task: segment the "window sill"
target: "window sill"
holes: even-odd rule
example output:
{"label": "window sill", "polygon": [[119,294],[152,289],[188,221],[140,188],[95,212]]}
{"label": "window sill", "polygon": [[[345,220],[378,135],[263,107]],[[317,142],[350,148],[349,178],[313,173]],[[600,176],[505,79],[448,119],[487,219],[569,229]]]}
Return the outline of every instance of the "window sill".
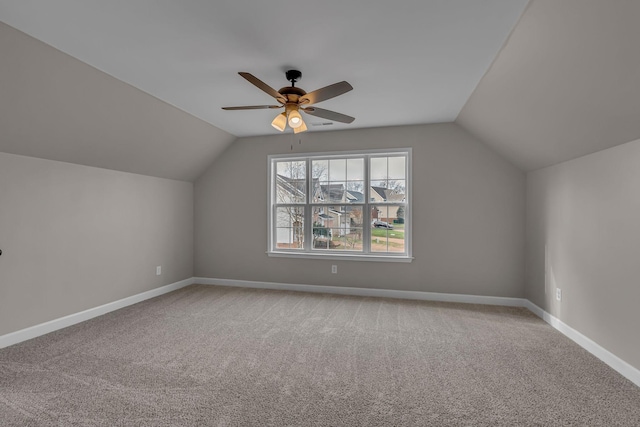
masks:
{"label": "window sill", "polygon": [[336,260],[351,261],[388,262],[399,262],[408,263],[412,262],[414,258],[410,256],[395,256],[373,255],[346,254],[334,253],[329,253],[325,254],[321,253],[299,253],[279,251],[267,251],[267,256],[272,257],[292,258],[311,259]]}

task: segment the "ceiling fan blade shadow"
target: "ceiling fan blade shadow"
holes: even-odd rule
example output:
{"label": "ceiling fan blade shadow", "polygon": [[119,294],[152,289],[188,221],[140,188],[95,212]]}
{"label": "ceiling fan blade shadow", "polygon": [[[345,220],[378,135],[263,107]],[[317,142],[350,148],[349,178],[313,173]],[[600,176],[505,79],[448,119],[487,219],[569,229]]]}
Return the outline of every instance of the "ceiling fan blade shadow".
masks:
{"label": "ceiling fan blade shadow", "polygon": [[355,118],[347,115],[328,110],[315,107],[301,108],[306,113],[315,116],[327,119],[334,121],[345,123],[352,123],[355,119]]}
{"label": "ceiling fan blade shadow", "polygon": [[240,75],[255,86],[271,96],[284,103],[288,100],[284,97],[277,91],[256,77],[249,73],[245,72],[239,72]]}
{"label": "ceiling fan blade shadow", "polygon": [[264,109],[269,109],[282,108],[282,105],[256,105],[252,106],[244,106],[226,107],[222,107],[223,110],[243,110]]}
{"label": "ceiling fan blade shadow", "polygon": [[335,97],[343,94],[352,90],[353,88],[348,82],[343,81],[322,88],[306,94],[300,98],[300,104],[313,104],[321,102]]}

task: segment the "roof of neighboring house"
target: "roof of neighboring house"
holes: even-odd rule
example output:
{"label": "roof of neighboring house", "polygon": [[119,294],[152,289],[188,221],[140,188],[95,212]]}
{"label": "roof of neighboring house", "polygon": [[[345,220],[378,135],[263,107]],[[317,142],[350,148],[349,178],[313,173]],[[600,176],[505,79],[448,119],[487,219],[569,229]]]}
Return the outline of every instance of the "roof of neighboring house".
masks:
{"label": "roof of neighboring house", "polygon": [[[336,184],[323,184],[317,185],[317,180],[314,179],[316,191],[314,196],[324,201],[331,202],[342,203],[346,202],[351,203],[361,203],[365,201],[365,196],[362,192],[351,190],[345,190],[344,184],[340,183]],[[278,174],[277,177],[279,185],[288,192],[297,197],[304,197],[306,193],[306,179],[301,179],[291,178]],[[371,191],[376,193],[386,202],[402,201],[405,197],[405,195],[388,188],[377,186],[371,186]]]}
{"label": "roof of neighboring house", "polygon": [[305,190],[305,179],[295,179],[291,178],[278,174],[277,177],[277,183],[284,189],[291,193],[292,195],[300,197],[304,197],[306,193]]}
{"label": "roof of neighboring house", "polygon": [[371,186],[371,189],[376,192],[379,196],[385,200],[387,199],[386,191],[387,189],[383,187]]}
{"label": "roof of neighboring house", "polygon": [[360,202],[364,202],[365,198],[363,193],[357,191],[347,190],[346,193],[346,197],[349,202],[356,202],[356,203]]}
{"label": "roof of neighboring house", "polygon": [[326,185],[320,185],[320,188],[323,194],[324,199],[326,200],[328,195],[329,201],[342,202],[345,191],[343,184],[328,184]]}
{"label": "roof of neighboring house", "polygon": [[374,191],[385,201],[401,201],[405,199],[405,194],[399,193],[392,189],[376,186],[371,186],[372,191]]}

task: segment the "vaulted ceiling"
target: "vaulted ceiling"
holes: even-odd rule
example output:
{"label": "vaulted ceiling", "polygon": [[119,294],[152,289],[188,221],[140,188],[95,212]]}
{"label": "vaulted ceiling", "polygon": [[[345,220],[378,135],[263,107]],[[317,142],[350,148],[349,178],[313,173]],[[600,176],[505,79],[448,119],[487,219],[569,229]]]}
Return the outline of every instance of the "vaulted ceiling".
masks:
{"label": "vaulted ceiling", "polygon": [[318,106],[357,117],[355,123],[314,126],[328,121],[307,116],[311,131],[455,121],[525,171],[535,169],[639,138],[640,88],[635,78],[640,74],[639,26],[640,2],[589,0],[462,0],[350,1],[272,0],[268,2],[186,0],[182,2],[70,0],[0,0],[0,35],[0,130],[0,151],[22,154],[176,179],[194,180],[235,137],[277,133],[270,125],[275,110],[223,111],[222,106],[272,103],[270,98],[236,74],[240,71],[249,71],[276,89],[287,85],[283,71],[297,67],[304,75],[298,86],[310,91],[344,79],[351,83],[355,90]]}
{"label": "vaulted ceiling", "polygon": [[457,122],[524,170],[533,170],[608,148],[640,138],[640,11],[640,1],[568,0],[532,0],[505,45],[459,115]]}
{"label": "vaulted ceiling", "polygon": [[[330,129],[336,129],[453,121],[500,49],[524,8],[527,0],[452,0],[404,0],[398,3],[380,0],[268,1],[243,0],[158,2],[154,0],[115,1],[57,0],[0,1],[0,20],[74,57],[236,136],[263,135],[279,132],[269,125],[276,114],[273,110],[233,112],[220,110],[222,106],[274,104],[273,99],[240,77],[238,71],[250,72],[276,89],[289,85],[283,72],[290,68],[302,70],[302,80],[297,84],[308,92],[346,79],[356,90],[318,106],[357,117],[353,125],[334,123]],[[327,121],[310,117],[310,124]]]}

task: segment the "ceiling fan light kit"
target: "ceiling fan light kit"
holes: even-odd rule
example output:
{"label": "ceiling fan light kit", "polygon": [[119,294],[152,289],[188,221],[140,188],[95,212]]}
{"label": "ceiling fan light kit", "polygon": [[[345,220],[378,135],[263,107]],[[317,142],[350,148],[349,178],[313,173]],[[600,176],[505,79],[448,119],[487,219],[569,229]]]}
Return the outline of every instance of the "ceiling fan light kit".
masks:
{"label": "ceiling fan light kit", "polygon": [[274,128],[280,131],[284,131],[286,127],[287,117],[286,119],[286,115],[283,111],[283,113],[278,114],[275,119],[271,123]]}
{"label": "ceiling fan light kit", "polygon": [[289,70],[285,73],[287,80],[291,81],[291,86],[284,87],[277,91],[248,72],[238,72],[242,77],[266,93],[275,98],[280,105],[262,105],[231,107],[223,107],[224,110],[243,110],[285,108],[284,112],[275,117],[271,124],[276,130],[285,131],[287,122],[296,134],[306,131],[307,127],[300,113],[302,111],[308,114],[335,121],[346,123],[352,123],[356,118],[339,113],[314,107],[306,107],[306,106],[339,96],[353,89],[351,85],[345,81],[333,84],[309,93],[300,88],[295,87],[295,83],[301,79],[302,73],[297,70]]}
{"label": "ceiling fan light kit", "polygon": [[301,126],[303,122],[302,118],[300,114],[297,109],[292,109],[289,114],[288,117],[288,123],[291,128],[295,129]]}
{"label": "ceiling fan light kit", "polygon": [[307,129],[307,127],[303,120],[300,126],[297,127],[293,129],[295,134],[306,131]]}

